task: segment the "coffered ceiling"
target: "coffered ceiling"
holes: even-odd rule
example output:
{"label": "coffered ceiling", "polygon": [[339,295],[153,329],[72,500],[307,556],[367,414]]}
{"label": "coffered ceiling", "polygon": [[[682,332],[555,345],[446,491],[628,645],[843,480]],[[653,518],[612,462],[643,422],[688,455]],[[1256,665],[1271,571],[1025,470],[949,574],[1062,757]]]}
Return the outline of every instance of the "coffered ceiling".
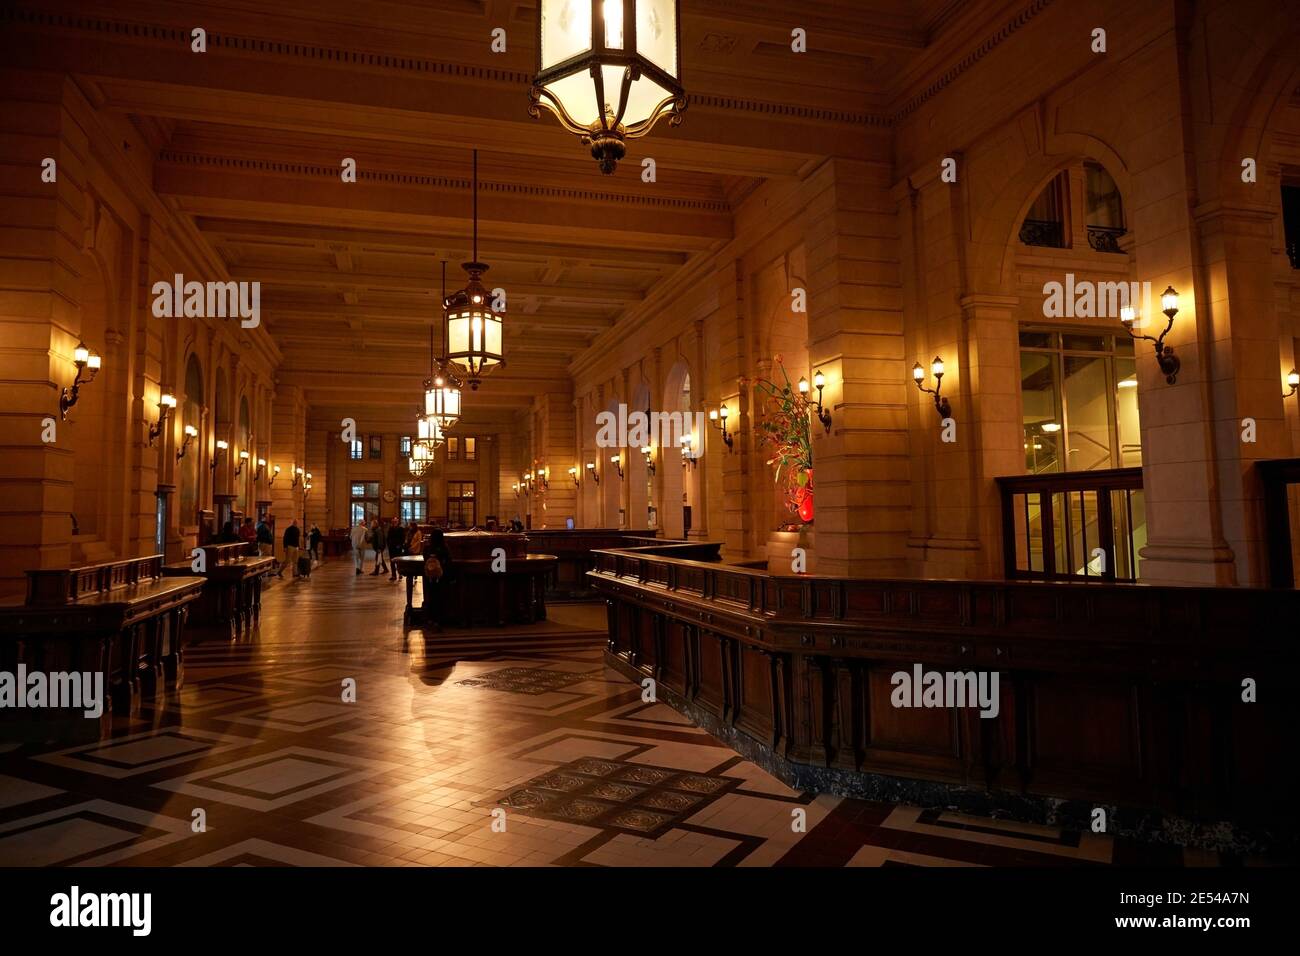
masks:
{"label": "coffered ceiling", "polygon": [[[682,0],[683,72],[690,102],[684,124],[630,144],[629,155],[614,176],[602,176],[581,145],[549,118],[529,118],[525,98],[534,68],[535,4],[520,0],[427,0],[421,3],[314,0],[189,2],[21,0],[3,17],[6,56],[17,66],[69,72],[95,105],[131,118],[153,150],[153,189],[193,223],[235,280],[261,281],[263,320],[284,354],[279,381],[302,386],[313,408],[389,414],[414,404],[427,369],[429,329],[438,327],[441,262],[446,262],[448,290],[459,288],[471,248],[470,150],[480,150],[480,258],[491,265],[486,281],[507,291],[506,368],[491,375],[467,404],[467,418],[508,414],[563,377],[571,360],[694,256],[706,255],[732,239],[732,210],[764,177],[799,175],[828,155],[889,156],[889,112],[910,89],[920,60],[937,40],[979,26],[958,0],[830,0],[793,5],[783,0]],[[208,53],[191,53],[188,33],[198,25],[208,32]],[[790,54],[791,29],[808,30],[810,53]],[[490,51],[491,30],[507,30],[507,52]],[[655,158],[658,181],[642,183],[640,161]],[[357,183],[341,181],[342,159],[357,161]]]}

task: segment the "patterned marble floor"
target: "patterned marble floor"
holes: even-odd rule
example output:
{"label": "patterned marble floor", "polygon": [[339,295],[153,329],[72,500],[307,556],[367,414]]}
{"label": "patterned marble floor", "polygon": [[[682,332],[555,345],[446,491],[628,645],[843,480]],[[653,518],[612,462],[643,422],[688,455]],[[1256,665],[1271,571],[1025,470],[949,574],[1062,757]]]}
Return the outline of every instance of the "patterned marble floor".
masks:
{"label": "patterned marble floor", "polygon": [[[353,573],[349,562],[335,559],[304,580],[278,580],[266,595],[260,631],[242,643],[202,642],[189,648],[185,687],[132,721],[119,721],[112,740],[75,746],[0,743],[0,865],[586,866],[953,866],[1138,864],[1215,865],[1238,862],[1211,854],[943,812],[796,793],[662,705],[642,703],[639,689],[602,664],[604,609],[598,605],[552,605],[548,622],[510,629],[403,633],[403,585]],[[355,703],[343,700],[347,680],[355,681]]]}

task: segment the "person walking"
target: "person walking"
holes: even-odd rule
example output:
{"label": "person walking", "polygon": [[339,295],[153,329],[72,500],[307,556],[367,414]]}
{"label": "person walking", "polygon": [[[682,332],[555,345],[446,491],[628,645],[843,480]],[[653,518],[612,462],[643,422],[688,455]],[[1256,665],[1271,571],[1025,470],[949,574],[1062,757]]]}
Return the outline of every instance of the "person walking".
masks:
{"label": "person walking", "polygon": [[373,577],[379,575],[382,571],[386,572],[388,568],[384,558],[386,546],[386,533],[378,518],[372,521],[370,532],[371,545],[375,551],[375,566],[371,573]]}
{"label": "person walking", "polygon": [[350,532],[350,538],[354,554],[355,574],[359,576],[363,573],[364,554],[369,537],[369,533],[363,517]]}
{"label": "person walking", "polygon": [[[295,518],[285,530],[282,540],[285,556],[284,564],[291,567],[291,577],[297,577],[297,562],[301,539],[301,531]],[[283,564],[278,576],[282,578]]]}
{"label": "person walking", "polygon": [[[273,532],[270,524],[264,516],[258,522],[255,532],[259,555],[264,557],[268,556],[274,558],[274,543]],[[282,568],[276,568],[277,576],[282,576]]]}
{"label": "person walking", "polygon": [[406,538],[406,533],[401,524],[399,516],[394,516],[386,533],[386,541],[388,552],[390,568],[390,582],[396,581],[398,577],[398,566],[395,559],[403,555]]}
{"label": "person walking", "polygon": [[320,562],[320,542],[322,534],[317,524],[313,523],[309,535],[309,546],[312,558],[315,562]]}

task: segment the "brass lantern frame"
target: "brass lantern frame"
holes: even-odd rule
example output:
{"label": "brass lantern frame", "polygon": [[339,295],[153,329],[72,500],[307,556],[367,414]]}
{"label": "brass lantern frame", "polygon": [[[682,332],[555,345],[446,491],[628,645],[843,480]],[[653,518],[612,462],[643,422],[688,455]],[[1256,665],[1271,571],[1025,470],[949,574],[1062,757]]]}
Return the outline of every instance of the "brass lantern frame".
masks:
{"label": "brass lantern frame", "polygon": [[[542,4],[539,0],[537,20],[537,73],[529,92],[528,115],[540,119],[542,106],[553,114],[565,129],[579,137],[581,143],[588,146],[604,174],[612,174],[626,152],[625,140],[646,136],[663,117],[668,117],[670,126],[680,126],[687,103],[682,77],[681,9],[679,0],[673,0],[677,77],[673,76],[637,52],[636,19],[637,0],[621,0],[623,11],[623,47],[615,48],[606,47],[606,27],[603,0],[582,0],[591,4],[591,36],[589,49],[548,68],[543,69],[543,25]],[[576,121],[561,102],[546,88],[549,84],[584,72],[591,77],[597,103],[604,104],[599,121],[588,126]],[[622,121],[632,83],[645,74],[670,94],[657,104],[647,119],[625,127]],[[604,86],[603,66],[622,66],[623,71],[619,95],[620,111],[611,116]]]}

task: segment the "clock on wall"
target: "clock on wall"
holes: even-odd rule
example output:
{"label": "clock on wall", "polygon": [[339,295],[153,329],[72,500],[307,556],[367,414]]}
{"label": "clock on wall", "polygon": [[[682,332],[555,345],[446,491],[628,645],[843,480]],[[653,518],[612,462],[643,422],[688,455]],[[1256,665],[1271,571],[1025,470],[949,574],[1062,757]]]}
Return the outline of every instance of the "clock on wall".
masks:
{"label": "clock on wall", "polygon": [[383,492],[383,499],[386,503],[390,503],[394,501],[395,497],[395,493],[390,489]]}

